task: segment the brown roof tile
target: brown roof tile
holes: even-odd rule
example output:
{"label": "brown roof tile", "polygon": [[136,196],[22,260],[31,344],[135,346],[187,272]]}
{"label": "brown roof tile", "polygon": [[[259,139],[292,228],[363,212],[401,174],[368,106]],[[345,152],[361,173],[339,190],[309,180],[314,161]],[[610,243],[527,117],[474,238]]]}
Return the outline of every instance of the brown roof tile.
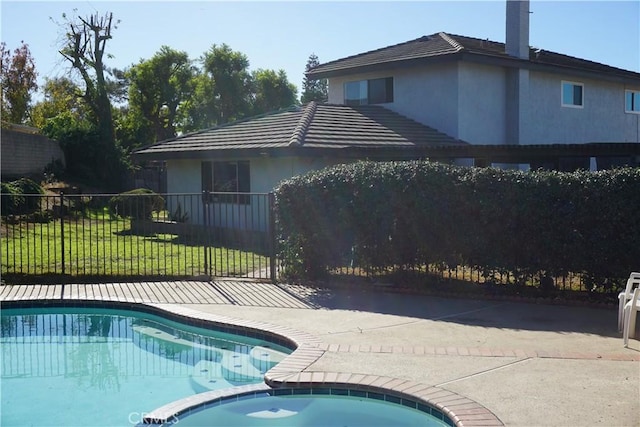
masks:
{"label": "brown roof tile", "polygon": [[295,107],[268,115],[254,118],[181,136],[153,144],[135,151],[133,155],[146,158],[199,157],[204,153],[243,150],[250,156],[252,150],[276,149],[285,152],[289,149],[341,149],[392,148],[396,149],[445,146],[466,144],[434,129],[391,111],[381,106],[353,106],[322,104],[312,102],[301,107]]}

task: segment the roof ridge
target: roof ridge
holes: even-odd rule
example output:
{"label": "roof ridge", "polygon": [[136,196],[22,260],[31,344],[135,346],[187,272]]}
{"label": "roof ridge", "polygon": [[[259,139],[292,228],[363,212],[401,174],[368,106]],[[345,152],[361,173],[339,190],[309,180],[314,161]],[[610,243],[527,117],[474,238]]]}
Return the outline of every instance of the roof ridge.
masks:
{"label": "roof ridge", "polygon": [[441,32],[437,34],[448,43],[453,46],[456,50],[456,51],[460,51],[464,49],[464,46],[462,45],[453,38],[448,34],[444,32]]}
{"label": "roof ridge", "polygon": [[288,145],[291,146],[302,146],[304,143],[304,138],[307,132],[315,114],[317,107],[317,103],[314,101],[310,101],[305,107],[293,133]]}

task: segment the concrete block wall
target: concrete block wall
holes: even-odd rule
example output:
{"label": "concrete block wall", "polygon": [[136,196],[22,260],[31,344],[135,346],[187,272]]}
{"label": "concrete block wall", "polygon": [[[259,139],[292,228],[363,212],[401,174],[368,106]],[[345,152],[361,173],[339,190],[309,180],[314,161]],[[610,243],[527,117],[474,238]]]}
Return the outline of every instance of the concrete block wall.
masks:
{"label": "concrete block wall", "polygon": [[42,135],[34,133],[31,128],[19,127],[16,126],[8,129],[2,128],[1,133],[0,146],[1,150],[0,154],[1,158],[0,173],[4,176],[14,177],[41,174],[46,166],[54,160],[60,159],[64,164],[64,154],[58,143]]}

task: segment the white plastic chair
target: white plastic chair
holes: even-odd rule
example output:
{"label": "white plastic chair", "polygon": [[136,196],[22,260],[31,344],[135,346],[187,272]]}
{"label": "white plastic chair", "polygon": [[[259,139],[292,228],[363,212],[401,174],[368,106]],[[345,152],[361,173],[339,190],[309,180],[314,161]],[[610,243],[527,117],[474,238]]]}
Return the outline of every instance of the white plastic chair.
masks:
{"label": "white plastic chair", "polygon": [[637,314],[640,309],[640,287],[636,287],[633,292],[632,297],[625,305],[623,315],[623,337],[624,347],[628,347],[629,337],[634,337],[635,335],[636,324]]}
{"label": "white plastic chair", "polygon": [[632,297],[634,289],[640,286],[640,272],[632,272],[629,277],[627,281],[625,290],[619,293],[618,322],[618,330],[622,332],[623,326],[623,311],[626,304]]}

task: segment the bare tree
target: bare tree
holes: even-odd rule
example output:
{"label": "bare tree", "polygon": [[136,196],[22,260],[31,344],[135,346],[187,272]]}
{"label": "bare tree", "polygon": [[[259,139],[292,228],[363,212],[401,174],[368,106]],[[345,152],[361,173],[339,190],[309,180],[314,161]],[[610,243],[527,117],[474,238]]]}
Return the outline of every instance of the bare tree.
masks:
{"label": "bare tree", "polygon": [[108,79],[109,70],[103,61],[110,56],[106,52],[107,43],[112,37],[112,29],[116,28],[113,23],[113,13],[100,14],[96,13],[86,18],[78,17],[72,21],[63,14],[65,34],[64,42],[60,52],[71,65],[72,69],[78,72],[84,85],[82,96],[91,113],[91,120],[98,138],[88,138],[81,147],[82,153],[79,158],[83,159],[85,169],[90,169],[93,174],[105,188],[115,189],[122,188],[129,167],[126,155],[116,142],[110,97],[110,90],[114,88],[113,82]]}
{"label": "bare tree", "polygon": [[83,97],[95,116],[95,123],[103,144],[115,145],[112,115],[108,89],[108,83],[105,76],[107,69],[104,62],[107,41],[112,38],[113,13],[107,13],[101,16],[97,13],[87,18],[78,17],[76,21],[66,20],[70,30],[66,33],[65,43],[60,52],[70,63],[73,68],[79,73],[85,85]]}

